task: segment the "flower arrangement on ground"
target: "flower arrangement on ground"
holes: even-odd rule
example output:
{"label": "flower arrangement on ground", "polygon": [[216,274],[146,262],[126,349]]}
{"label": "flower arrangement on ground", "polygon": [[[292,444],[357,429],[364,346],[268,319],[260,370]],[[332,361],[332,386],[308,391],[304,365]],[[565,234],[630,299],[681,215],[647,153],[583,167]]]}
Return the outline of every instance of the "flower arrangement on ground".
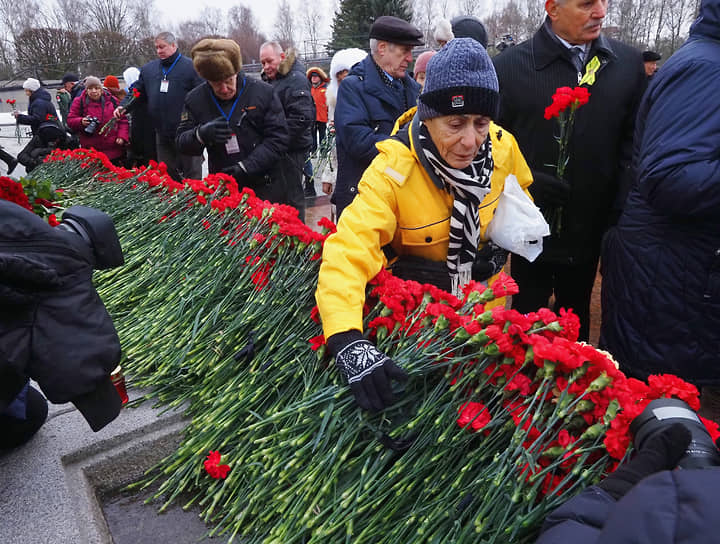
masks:
{"label": "flower arrangement on ground", "polygon": [[[132,170],[115,167],[93,150],[56,151],[32,175],[64,183],[68,200],[100,208],[111,214],[124,244],[126,266],[97,275],[98,289],[117,326],[125,355],[123,365],[135,385],[151,388],[145,399],[185,408],[191,420],[177,450],[152,469],[138,486],[157,482],[164,507],[182,497],[184,507],[198,505],[212,532],[243,542],[472,542],[532,542],[548,512],[622,462],[629,449],[628,423],[654,398],[674,396],[697,408],[697,389],[673,376],[654,376],[646,383],[624,377],[608,355],[577,341],[579,324],[575,314],[544,309],[525,315],[499,307],[485,309],[489,301],[518,292],[513,279],[503,275],[489,288],[471,282],[459,298],[426,284],[404,281],[382,271],[368,287],[364,333],[409,373],[398,403],[381,414],[362,413],[328,361],[313,296],[323,241],[335,226],[325,219],[318,233],[300,223],[295,209],[262,201],[221,173],[181,184],[170,179],[160,164]],[[705,422],[716,437],[718,426]]]}

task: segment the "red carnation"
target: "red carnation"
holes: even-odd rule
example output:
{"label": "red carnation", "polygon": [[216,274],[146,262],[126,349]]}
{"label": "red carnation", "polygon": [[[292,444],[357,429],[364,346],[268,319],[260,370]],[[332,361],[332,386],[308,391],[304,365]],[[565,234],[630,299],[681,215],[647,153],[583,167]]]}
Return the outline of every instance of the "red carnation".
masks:
{"label": "red carnation", "polygon": [[217,451],[210,450],[206,460],[204,462],[204,467],[206,471],[212,478],[219,479],[225,479],[230,469],[229,465],[225,464],[220,464],[221,454]]}

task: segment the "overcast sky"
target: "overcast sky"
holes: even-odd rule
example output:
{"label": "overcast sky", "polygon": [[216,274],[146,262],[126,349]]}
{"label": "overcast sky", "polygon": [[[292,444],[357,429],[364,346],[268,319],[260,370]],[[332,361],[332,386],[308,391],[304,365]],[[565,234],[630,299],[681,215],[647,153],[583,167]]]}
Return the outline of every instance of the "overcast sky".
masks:
{"label": "overcast sky", "polygon": [[[228,8],[236,4],[243,4],[251,8],[261,31],[267,35],[272,34],[273,26],[277,12],[279,1],[274,0],[155,0],[154,3],[161,16],[166,17],[169,22],[175,23],[196,18],[205,7],[219,8],[226,12]],[[327,33],[329,38],[330,29],[333,13],[331,6],[333,6],[333,0],[319,0],[328,9],[324,10],[326,17],[324,24],[327,28]],[[291,4],[298,14],[297,7],[301,1],[291,0]],[[308,0],[300,0],[304,3]]]}

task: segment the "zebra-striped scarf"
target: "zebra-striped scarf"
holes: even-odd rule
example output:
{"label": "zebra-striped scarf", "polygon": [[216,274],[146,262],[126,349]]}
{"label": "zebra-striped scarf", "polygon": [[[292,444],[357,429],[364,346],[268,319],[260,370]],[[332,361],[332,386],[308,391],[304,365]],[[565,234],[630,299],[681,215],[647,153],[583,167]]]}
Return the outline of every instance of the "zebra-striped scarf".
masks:
{"label": "zebra-striped scarf", "polygon": [[490,191],[491,175],[493,170],[492,147],[489,135],[479,150],[477,156],[467,168],[461,170],[451,167],[441,156],[431,138],[426,126],[422,123],[419,134],[420,144],[425,155],[439,177],[454,197],[453,209],[450,222],[449,243],[447,264],[454,296],[461,296],[461,288],[467,284],[472,277],[472,266],[477,253],[480,232],[479,215],[479,204]]}

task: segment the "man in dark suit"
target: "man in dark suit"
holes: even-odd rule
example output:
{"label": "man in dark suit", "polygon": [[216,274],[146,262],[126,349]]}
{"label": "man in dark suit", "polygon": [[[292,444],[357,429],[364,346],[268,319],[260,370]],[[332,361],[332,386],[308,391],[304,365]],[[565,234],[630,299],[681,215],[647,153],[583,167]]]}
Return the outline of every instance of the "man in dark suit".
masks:
{"label": "man in dark suit", "polygon": [[[534,182],[529,188],[537,205],[543,209],[562,208],[561,229],[546,239],[544,252],[533,264],[518,256],[512,256],[512,274],[520,286],[520,294],[513,297],[513,308],[524,313],[547,305],[552,294],[555,298],[555,308],[573,308],[581,319],[580,340],[587,340],[589,335],[589,305],[600,253],[600,243],[604,232],[620,213],[630,184],[630,164],[635,115],[646,84],[641,52],[600,34],[608,0],[546,0],[547,18],[532,38],[514,47],[508,48],[494,59],[500,85],[500,109],[499,124],[514,134],[533,173]],[[577,87],[588,66],[595,71],[595,82],[589,86],[590,101],[576,112],[575,126],[569,145],[569,159],[563,181],[555,177],[558,149],[555,137],[560,130],[555,119],[545,120],[543,113],[557,87]]]}

